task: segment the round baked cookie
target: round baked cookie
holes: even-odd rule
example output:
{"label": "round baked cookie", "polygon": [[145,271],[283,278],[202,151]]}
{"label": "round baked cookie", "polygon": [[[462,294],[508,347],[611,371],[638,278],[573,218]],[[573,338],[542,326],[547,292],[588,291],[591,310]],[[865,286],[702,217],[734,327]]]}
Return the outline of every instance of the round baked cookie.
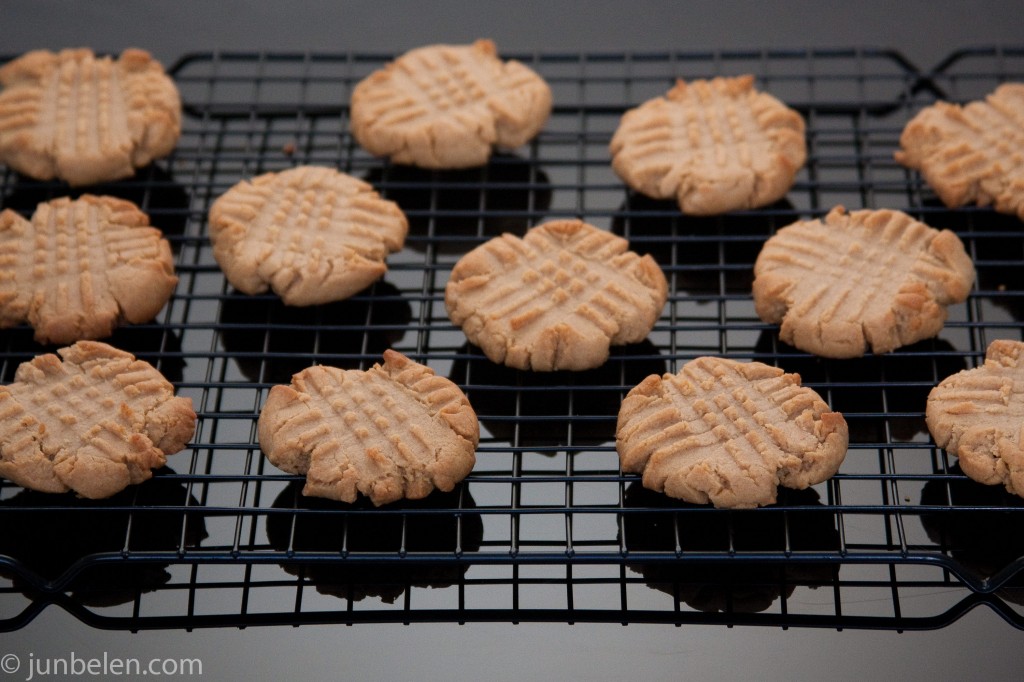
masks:
{"label": "round baked cookie", "polygon": [[195,431],[196,416],[189,398],[175,397],[173,387],[154,367],[128,353],[99,342],[82,341],[51,354],[40,355],[18,367],[13,384],[0,387],[0,475],[34,491],[61,493],[71,490],[84,497],[96,499],[110,497],[126,487],[152,478],[151,470],[165,465],[167,456],[183,449]]}
{"label": "round baked cookie", "polygon": [[641,342],[650,333],[666,302],[668,289],[665,276],[653,258],[629,251],[627,240],[578,220],[557,220],[530,229],[522,239],[507,233],[488,241],[463,256],[454,267],[444,293],[449,318],[494,362],[519,369],[541,371],[590,369],[602,365],[609,356],[610,346]]}
{"label": "round baked cookie", "polygon": [[351,130],[357,141],[373,155],[389,157],[394,163],[441,169],[463,168],[484,165],[488,160],[494,147],[509,149],[523,145],[541,130],[551,112],[552,100],[550,88],[540,76],[519,61],[501,61],[492,40],[478,40],[470,45],[432,45],[411,50],[358,83],[351,98]]}
{"label": "round baked cookie", "polygon": [[405,216],[395,203],[382,199],[369,184],[329,167],[302,166],[276,173],[268,173],[235,185],[213,203],[209,213],[209,227],[214,256],[229,282],[242,293],[257,294],[272,289],[287,305],[304,306],[342,300],[362,290],[386,273],[385,256],[402,248],[409,227]]}
{"label": "round baked cookie", "polygon": [[947,318],[947,305],[965,301],[976,277],[973,264],[956,234],[948,230],[935,230],[897,210],[861,210],[848,213],[839,205],[822,220],[800,221],[784,228],[766,241],[755,263],[753,291],[756,312],[765,323],[781,323],[780,338],[788,344],[817,355],[834,358],[860,357],[868,350],[880,354],[938,334]]}
{"label": "round baked cookie", "polygon": [[958,207],[972,202],[984,206],[992,204],[996,211],[1015,215],[1024,221],[1024,83],[1007,83],[1000,86],[984,100],[971,102],[962,106],[940,101],[923,109],[905,126],[900,138],[901,150],[895,153],[896,160],[905,166],[918,170],[947,207]]}
{"label": "round baked cookie", "polygon": [[613,169],[629,187],[651,198],[677,200],[683,213],[694,215],[710,215],[767,205],[783,197],[792,185],[796,174],[806,160],[805,125],[801,115],[770,95],[755,90],[753,75],[735,77],[720,77],[709,80],[679,81],[665,96],[652,99],[625,113],[610,143]]}
{"label": "round baked cookie", "polygon": [[171,153],[179,138],[181,125],[181,101],[176,87],[158,62],[143,50],[127,49],[118,58],[96,57],[90,49],[64,49],[58,53],[42,50],[29,52],[0,68],[0,161],[19,172],[39,180],[62,179],[73,185],[86,185],[133,176],[136,169]]}
{"label": "round baked cookie", "polygon": [[476,415],[462,391],[448,379],[436,376],[432,370],[391,349],[384,352],[384,362],[364,371],[314,366],[295,374],[290,385],[274,385],[258,419],[259,444],[271,463],[286,472],[307,476],[303,494],[353,503],[360,492],[378,506],[404,498],[420,500],[436,488],[447,492],[468,475],[475,463],[475,450],[480,438]]}
{"label": "round baked cookie", "polygon": [[700,357],[685,364],[677,374],[651,375],[628,393],[619,411],[615,443],[623,473],[641,473],[644,487],[694,504],[711,502],[715,507],[750,508],[775,502],[778,485],[799,490],[821,482],[836,474],[848,449],[848,427],[841,413],[831,411],[814,390],[800,385],[800,376],[757,362],[741,362],[717,357]]}
{"label": "round baked cookie", "polygon": [[929,394],[926,410],[926,422],[936,444],[959,458],[961,469],[971,479],[987,485],[1003,484],[1010,493],[1024,497],[1024,342],[997,339],[988,346],[984,365],[951,375],[940,382]]}
{"label": "round baked cookie", "polygon": [[0,212],[0,329],[27,322],[34,327],[36,341],[45,344],[61,344],[106,337],[123,322],[142,323],[153,319],[170,297],[177,283],[170,246],[159,230],[149,226],[149,218],[131,202],[108,196],[83,195],[78,199],[60,198],[39,204],[30,222],[11,210]]}

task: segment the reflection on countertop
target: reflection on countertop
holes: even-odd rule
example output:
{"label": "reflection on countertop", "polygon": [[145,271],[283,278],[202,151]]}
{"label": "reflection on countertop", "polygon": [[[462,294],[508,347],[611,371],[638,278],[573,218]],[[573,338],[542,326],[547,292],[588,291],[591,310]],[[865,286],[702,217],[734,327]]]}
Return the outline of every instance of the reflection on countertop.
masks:
{"label": "reflection on countertop", "polygon": [[[920,519],[928,537],[972,575],[983,580],[991,579],[1024,555],[1024,531],[1020,526],[1018,514],[1004,510],[1024,508],[1024,499],[1010,493],[1001,485],[988,486],[966,478],[957,463],[949,468],[949,474],[957,478],[930,479],[922,488],[920,504],[928,506],[956,507],[936,513],[922,513]],[[996,591],[998,595],[1014,603],[1024,605],[1024,571],[1011,579]]]}
{"label": "reflection on countertop", "polygon": [[849,426],[851,443],[879,443],[888,441],[887,429],[893,441],[908,441],[926,430],[924,415],[928,394],[935,385],[944,378],[966,368],[965,358],[948,341],[938,338],[924,340],[881,355],[871,354],[858,358],[836,360],[814,356],[790,346],[779,339],[777,329],[763,331],[755,347],[755,352],[776,358],[779,366],[787,372],[798,373],[804,385],[832,387],[823,398],[830,401],[830,408],[844,414]]}
{"label": "reflection on countertop", "polygon": [[220,312],[220,340],[225,350],[231,354],[244,376],[254,382],[288,383],[294,374],[314,364],[321,364],[348,369],[357,369],[378,362],[383,352],[402,339],[411,317],[411,307],[394,285],[386,281],[378,281],[362,292],[346,300],[310,307],[285,306],[276,296],[250,296],[236,291],[223,299]]}
{"label": "reflection on countertop", "polygon": [[540,447],[597,445],[614,440],[616,418],[625,392],[652,374],[662,375],[666,370],[666,361],[654,344],[646,341],[612,348],[609,359],[600,367],[586,371],[532,372],[518,370],[491,362],[478,347],[468,343],[459,349],[449,376],[452,381],[464,387],[482,425],[497,439],[511,441],[518,435],[517,445],[525,448]]}
{"label": "reflection on countertop", "polygon": [[1015,216],[998,213],[989,208],[948,209],[935,199],[923,201],[922,220],[935,229],[950,229],[958,234],[974,261],[977,275],[977,288],[986,293],[993,304],[1005,310],[1016,320],[1024,320],[1024,269],[1021,265],[1024,260],[1024,224]]}
{"label": "reflection on countertop", "polygon": [[37,204],[61,197],[77,198],[84,194],[111,196],[131,201],[149,216],[151,225],[161,230],[169,240],[173,250],[177,251],[188,221],[189,197],[184,187],[160,164],[153,163],[145,167],[138,169],[133,177],[84,187],[71,187],[60,181],[38,181],[18,174],[17,181],[8,186],[8,193],[0,198],[0,204],[4,208],[14,210],[27,217],[36,210]]}
{"label": "reflection on countertop", "polygon": [[[780,488],[776,506],[801,508],[785,514],[752,509],[725,514],[686,513],[701,507],[649,490],[637,482],[626,487],[624,507],[637,513],[624,513],[622,532],[626,549],[632,553],[657,552],[682,552],[681,558],[630,565],[631,570],[641,575],[650,588],[669,594],[699,611],[754,613],[764,611],[783,595],[790,597],[797,585],[819,586],[831,584],[839,569],[833,563],[785,562],[758,562],[750,559],[751,553],[816,552],[834,552],[840,545],[834,512],[823,509],[817,493],[811,489],[799,491]],[[723,553],[723,560],[709,563],[687,561],[685,553]],[[748,555],[743,561],[729,560],[725,555],[731,551]]]}
{"label": "reflection on countertop", "polygon": [[[34,593],[33,583],[39,581],[56,582],[84,558],[103,553],[121,553],[126,559],[108,563],[95,564],[74,577],[67,588],[73,600],[85,606],[107,606],[130,602],[140,593],[157,590],[168,581],[167,564],[131,561],[131,552],[172,552],[197,547],[207,535],[201,508],[168,466],[155,471],[153,478],[104,500],[90,500],[76,497],[73,493],[53,494],[24,490],[0,502],[0,509],[4,510],[4,531],[0,536],[0,554],[10,558],[12,564],[4,564],[0,571],[27,595]],[[180,510],[184,506],[197,508],[195,512]]]}
{"label": "reflection on countertop", "polygon": [[426,170],[410,166],[393,165],[372,169],[364,178],[387,198],[396,202],[407,215],[409,222],[408,247],[422,252],[429,243],[440,253],[460,253],[468,251],[484,240],[507,232],[521,236],[550,207],[552,192],[548,175],[533,162],[508,153],[494,155],[486,166],[457,170]]}
{"label": "reflection on countertop", "polygon": [[[472,512],[476,505],[465,483],[448,493],[437,491],[420,500],[404,500],[376,508],[363,496],[351,504],[301,495],[303,483],[296,481],[289,484],[275,499],[271,508],[295,512],[268,514],[266,526],[269,543],[276,550],[284,552],[338,553],[330,562],[301,563],[301,558],[282,566],[287,572],[312,582],[320,593],[354,601],[376,597],[391,604],[411,586],[445,587],[457,582],[468,564],[450,560],[432,563],[416,563],[414,555],[418,553],[449,554],[453,557],[462,552],[476,552],[481,546],[484,525],[479,515]],[[346,560],[341,554],[360,555],[369,553],[383,554],[387,561]]]}
{"label": "reflection on countertop", "polygon": [[678,289],[692,296],[750,293],[753,281],[753,266],[765,240],[776,230],[794,221],[796,217],[793,206],[785,198],[757,211],[731,213],[708,217],[687,216],[681,213],[676,202],[652,199],[631,191],[612,221],[612,233],[627,237],[634,252],[648,253],[664,268],[672,266]]}
{"label": "reflection on countertop", "polygon": [[[182,353],[180,335],[172,329],[149,324],[145,325],[128,325],[117,328],[111,336],[100,340],[116,348],[130,353],[154,366],[171,383],[182,382],[186,361]],[[0,344],[7,358],[0,381],[7,383],[13,382],[18,365],[44,353],[55,353],[59,347],[54,345],[43,346],[34,341],[32,328],[24,325],[0,331]]]}

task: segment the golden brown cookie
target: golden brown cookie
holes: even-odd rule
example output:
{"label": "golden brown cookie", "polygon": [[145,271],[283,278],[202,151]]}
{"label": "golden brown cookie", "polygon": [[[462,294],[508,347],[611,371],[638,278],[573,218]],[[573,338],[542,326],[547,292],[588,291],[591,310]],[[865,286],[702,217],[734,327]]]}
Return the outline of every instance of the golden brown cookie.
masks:
{"label": "golden brown cookie", "polygon": [[991,205],[999,212],[1013,214],[1024,220],[1024,83],[1008,83],[1000,86],[983,101],[975,101],[962,106],[940,101],[920,111],[905,127],[900,138],[901,150],[895,153],[896,160],[905,166],[918,170],[947,207],[958,207],[972,202],[982,206]]}
{"label": "golden brown cookie", "polygon": [[589,369],[602,365],[608,358],[610,346],[640,342],[650,333],[667,299],[667,280],[658,265],[648,254],[642,257],[628,249],[627,240],[578,220],[558,220],[530,229],[522,239],[508,233],[490,240],[463,256],[453,269],[445,290],[445,301],[449,317],[492,361],[520,369],[540,371]]}
{"label": "golden brown cookie", "polygon": [[1024,342],[997,339],[988,346],[984,365],[954,374],[941,381],[929,394],[926,411],[926,421],[935,443],[959,459],[961,468],[968,477],[987,485],[1003,484],[1010,493],[1024,497]]}
{"label": "golden brown cookie", "polygon": [[173,386],[148,363],[103,343],[83,340],[54,354],[41,355],[18,366],[14,383],[0,388],[0,475],[32,490],[59,493],[71,490],[86,498],[105,498],[152,477],[151,469],[165,465],[167,456],[183,449],[194,433],[196,418],[190,398],[175,397]]}
{"label": "golden brown cookie", "polygon": [[623,473],[642,473],[644,487],[693,503],[713,503],[715,507],[748,508],[774,503],[779,485],[799,490],[821,482],[836,474],[848,449],[848,427],[841,413],[831,411],[814,390],[800,386],[800,376],[757,362],[744,363],[722,358],[701,357],[685,364],[677,374],[651,375],[628,393],[618,415],[616,443]]}
{"label": "golden brown cookie", "polygon": [[824,357],[847,358],[862,356],[869,348],[877,354],[937,335],[945,323],[948,305],[966,300],[975,278],[974,267],[959,238],[950,230],[937,231],[901,212],[890,210],[862,210],[849,213],[841,206],[833,209],[823,220],[801,221],[782,229],[765,243],[755,263],[753,290],[756,311],[764,322],[781,323],[780,339],[793,346]]}
{"label": "golden brown cookie", "polygon": [[35,339],[41,343],[59,344],[106,337],[122,322],[141,323],[152,320],[170,297],[177,283],[170,246],[159,230],[149,226],[149,218],[132,203],[112,197],[85,195],[76,200],[61,198],[39,204],[30,222],[9,209],[0,213],[0,329],[27,322],[35,328]]}
{"label": "golden brown cookie", "polygon": [[655,199],[676,199],[685,214],[710,215],[767,205],[783,197],[792,185],[796,174],[806,160],[803,117],[770,95],[754,90],[752,75],[729,78],[721,77],[710,80],[679,81],[665,96],[652,99],[625,113],[610,143],[613,169],[630,188]]}
{"label": "golden brown cookie", "polygon": [[259,444],[271,463],[287,472],[307,476],[303,494],[353,503],[359,493],[367,495],[376,506],[403,498],[421,499],[435,489],[450,491],[472,470],[480,434],[476,415],[460,388],[447,379],[436,376],[430,368],[412,361],[390,348],[383,354],[384,362],[364,372],[317,365],[294,375],[290,386],[274,385],[258,419]]}
{"label": "golden brown cookie", "polygon": [[288,305],[304,306],[343,300],[369,286],[386,272],[385,256],[402,248],[409,227],[405,216],[395,203],[382,199],[369,184],[329,167],[301,166],[277,173],[268,173],[236,185],[215,201],[209,212],[209,226],[214,256],[231,285],[246,294],[257,294],[272,289]]}
{"label": "golden brown cookie", "polygon": [[97,57],[89,49],[67,49],[57,53],[44,50],[30,52],[0,67],[0,160],[21,173],[43,181],[58,177],[73,185],[86,185],[133,176],[135,169],[171,153],[181,133],[181,103],[177,88],[161,67],[147,52],[136,49],[125,50],[119,58]]}
{"label": "golden brown cookie", "polygon": [[552,98],[549,86],[539,75],[518,61],[503,61],[498,58],[495,44],[489,40],[478,40],[470,45],[435,45],[414,49],[361,81],[354,89],[351,102],[351,130],[357,141],[372,154],[389,157],[393,162],[429,168],[460,168],[484,165],[489,158],[493,147],[509,149],[523,145],[540,131],[551,112]]}

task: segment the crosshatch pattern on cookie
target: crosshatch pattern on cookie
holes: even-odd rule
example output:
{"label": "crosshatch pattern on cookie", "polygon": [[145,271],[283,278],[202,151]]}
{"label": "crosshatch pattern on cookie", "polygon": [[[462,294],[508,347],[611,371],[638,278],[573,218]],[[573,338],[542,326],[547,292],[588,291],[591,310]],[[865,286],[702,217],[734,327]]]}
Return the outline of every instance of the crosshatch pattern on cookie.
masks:
{"label": "crosshatch pattern on cookie", "polygon": [[752,76],[686,82],[681,80],[663,97],[656,98],[626,112],[610,143],[613,170],[632,188],[652,198],[677,200],[684,214],[707,215],[767,205],[785,195],[805,161],[804,121],[800,115],[770,95],[754,90]]}
{"label": "crosshatch pattern on cookie", "polygon": [[28,321],[35,329],[35,339],[41,343],[66,343],[109,336],[121,322],[140,323],[150,321],[169,299],[177,283],[169,244],[158,229],[149,226],[149,218],[128,200],[84,195],[76,201],[64,197],[39,205],[30,222],[9,210],[0,213],[0,329]]}
{"label": "crosshatch pattern on cookie", "polygon": [[454,267],[444,296],[451,321],[462,327],[470,341],[480,346],[491,360],[517,368],[545,371],[562,369],[579,370],[600,366],[608,358],[610,346],[643,341],[654,325],[667,299],[667,280],[658,265],[649,255],[641,256],[628,249],[628,241],[580,221],[552,221],[529,230],[523,239],[508,234],[492,239],[463,257]]}
{"label": "crosshatch pattern on cookie", "polygon": [[974,267],[959,238],[950,230],[937,231],[901,212],[888,210],[846,212],[842,207],[835,208],[823,220],[797,222],[779,231],[766,242],[755,263],[753,291],[757,315],[767,323],[781,323],[780,339],[803,350],[827,357],[846,358],[862,356],[869,349],[878,354],[936,335],[945,323],[948,305],[965,300],[975,279]]}
{"label": "crosshatch pattern on cookie", "polygon": [[524,144],[539,132],[550,114],[552,103],[551,90],[541,77],[518,61],[501,62],[493,41],[479,40],[469,46],[435,45],[412,50],[357,85],[352,96],[352,132],[361,145],[375,155],[388,156],[395,162],[431,168],[458,168],[485,164],[494,146],[510,149]]}
{"label": "crosshatch pattern on cookie", "polygon": [[89,49],[69,49],[56,53],[43,50],[30,52],[0,69],[0,159],[26,175],[43,180],[61,178],[73,185],[85,185],[132,176],[135,169],[171,153],[179,137],[181,125],[181,101],[175,85],[148,53],[135,49],[125,50],[119,58],[97,57]]}
{"label": "crosshatch pattern on cookie", "polygon": [[196,416],[189,398],[175,397],[173,387],[154,367],[125,352],[99,342],[83,341],[52,354],[41,355],[19,366],[14,383],[0,388],[0,475],[33,490],[58,493],[72,490],[87,498],[104,498],[152,477],[151,469],[165,465],[167,456],[183,449],[195,431]]}
{"label": "crosshatch pattern on cookie", "polygon": [[376,506],[403,498],[420,499],[436,488],[448,492],[472,470],[479,433],[477,419],[464,394],[454,383],[391,349],[384,352],[384,362],[364,372],[317,365],[295,375],[290,386],[274,386],[258,420],[259,442],[271,463],[285,471],[307,476],[303,494],[353,503],[359,492],[367,495]]}
{"label": "crosshatch pattern on cookie", "polygon": [[234,186],[214,203],[210,211],[210,229],[214,255],[230,283],[245,294],[258,294],[272,288],[287,305],[309,305],[341,300],[365,288],[386,273],[385,256],[402,248],[408,228],[407,219],[395,203],[382,199],[368,183],[326,167],[302,166],[278,173],[268,173]]}
{"label": "crosshatch pattern on cookie", "polygon": [[799,375],[784,373],[781,369],[755,362],[743,363],[721,358],[701,357],[685,364],[677,375],[651,376],[629,392],[620,409],[615,442],[623,472],[643,474],[643,486],[696,504],[712,502],[716,507],[745,508],[774,503],[778,485],[800,489],[822,482],[836,473],[846,454],[849,430],[842,415],[831,411],[814,390],[801,386]]}
{"label": "crosshatch pattern on cookie", "polygon": [[901,150],[895,153],[896,161],[919,171],[946,206],[957,207],[970,203],[993,206],[997,211],[1016,215],[1024,221],[1024,83],[1008,83],[999,87],[984,100],[972,102],[963,107],[942,101],[920,111],[905,127],[900,138]]}
{"label": "crosshatch pattern on cookie", "polygon": [[1024,342],[997,339],[988,346],[984,365],[970,370],[964,370],[945,379],[930,393],[927,404],[926,419],[929,430],[938,445],[959,458],[962,471],[973,479],[988,485],[1003,484],[1010,493],[1024,497]]}

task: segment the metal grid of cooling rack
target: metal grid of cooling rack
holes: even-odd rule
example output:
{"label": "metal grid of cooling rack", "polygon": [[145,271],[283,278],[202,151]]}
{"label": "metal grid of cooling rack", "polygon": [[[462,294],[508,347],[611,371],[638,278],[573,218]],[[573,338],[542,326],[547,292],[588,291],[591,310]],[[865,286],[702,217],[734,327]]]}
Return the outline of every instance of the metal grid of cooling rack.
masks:
{"label": "metal grid of cooling rack", "polygon": [[[927,390],[947,374],[977,364],[991,339],[1024,337],[1024,223],[983,209],[945,210],[918,178],[892,161],[901,128],[919,108],[939,98],[980,98],[1000,81],[1024,79],[1024,49],[960,51],[931,71],[920,71],[892,50],[517,55],[551,82],[556,110],[537,140],[478,169],[440,173],[393,166],[363,153],[348,133],[347,105],[353,85],[392,55],[221,53],[186,55],[171,70],[186,103],[183,136],[173,155],[129,180],[89,190],[126,196],[141,205],[172,242],[181,283],[155,322],[118,331],[110,342],[154,363],[195,405],[200,419],[194,442],[151,481],[100,503],[26,492],[5,482],[0,487],[0,628],[18,628],[52,603],[99,627],[136,629],[334,622],[493,621],[582,621],[750,624],[908,629],[941,627],[982,603],[1024,628],[1017,574],[1024,565],[1021,500],[968,481],[927,435],[922,417]],[[851,424],[851,449],[837,477],[806,492],[783,492],[776,506],[742,513],[681,504],[651,493],[618,469],[613,437],[618,403],[633,384],[705,353],[757,360],[798,372]],[[754,313],[750,290],[752,264],[764,239],[793,220],[822,215],[834,206],[900,208],[934,226],[955,228],[975,260],[979,279],[967,303],[954,307],[940,336],[887,355],[844,361],[821,360],[788,348]],[[366,368],[389,346],[398,349],[462,385],[481,418],[482,434],[476,469],[454,492],[378,509],[303,498],[299,481],[267,464],[255,443],[255,420],[270,387],[312,363]],[[470,345],[444,314],[443,288],[454,261],[484,239],[558,217],[577,217],[628,237],[636,251],[653,253],[670,279],[670,299],[647,342],[616,350],[606,366],[589,372],[536,375],[498,368]],[[205,222],[209,203],[240,179],[305,163],[329,165],[366,179],[406,210],[411,235],[382,280],[348,301],[306,309],[286,308],[271,296],[241,296],[230,290],[212,257]],[[606,146],[624,110],[666,90],[675,78],[754,73],[760,86],[800,110],[807,120],[808,162],[785,200],[761,210],[703,219],[683,218],[673,205],[628,193],[610,169]],[[67,192],[60,184],[34,182],[3,172],[2,206],[27,213],[40,201]],[[25,327],[0,332],[0,374],[9,382],[18,363],[42,351]]]}

